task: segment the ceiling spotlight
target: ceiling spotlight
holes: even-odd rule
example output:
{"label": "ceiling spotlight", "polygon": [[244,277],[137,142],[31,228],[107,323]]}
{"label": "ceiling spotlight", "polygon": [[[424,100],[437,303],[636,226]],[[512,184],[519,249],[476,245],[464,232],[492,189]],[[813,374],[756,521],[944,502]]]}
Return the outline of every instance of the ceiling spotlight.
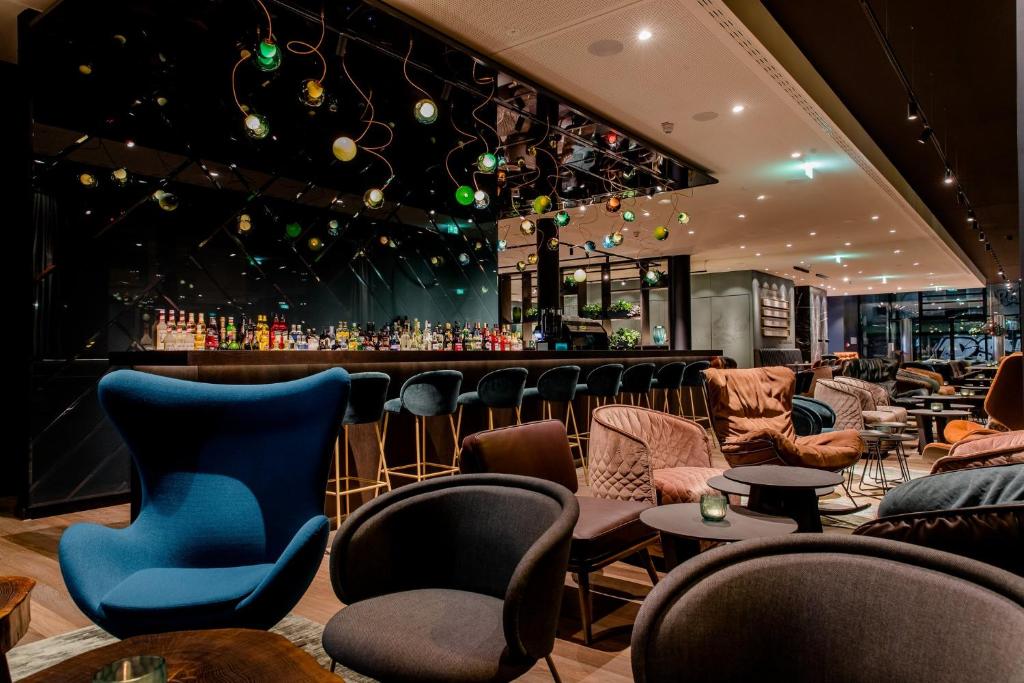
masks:
{"label": "ceiling spotlight", "polygon": [[808,233],[810,234],[808,235],[812,236],[816,236],[817,233],[814,231]]}
{"label": "ceiling spotlight", "polygon": [[879,215],[872,215],[871,218],[872,221],[878,221],[880,217]]}
{"label": "ceiling spotlight", "polygon": [[791,243],[787,243],[786,246],[787,248],[791,248],[793,245]]}
{"label": "ceiling spotlight", "polygon": [[638,40],[643,41],[649,40],[652,36],[651,30],[646,29],[642,29],[637,35]]}
{"label": "ceiling spotlight", "polygon": [[976,221],[976,215],[974,210],[973,209],[969,209],[967,213],[967,222],[972,223]]}
{"label": "ceiling spotlight", "polygon": [[892,252],[895,254],[900,254],[902,250],[900,249],[896,249]]}
{"label": "ceiling spotlight", "polygon": [[844,246],[850,246],[853,244],[850,242],[844,242]]}
{"label": "ceiling spotlight", "polygon": [[742,213],[741,213],[737,215],[737,218],[741,219],[745,219],[746,217],[746,215]]}
{"label": "ceiling spotlight", "polygon": [[908,102],[907,113],[907,120],[917,120],[919,117],[919,112],[917,104],[913,99]]}
{"label": "ceiling spotlight", "polygon": [[894,234],[896,233],[896,229],[890,229],[889,232],[890,234]]}
{"label": "ceiling spotlight", "polygon": [[761,253],[759,252],[754,254],[756,255],[754,256],[760,257],[761,255]]}
{"label": "ceiling spotlight", "polygon": [[125,143],[128,148],[132,148],[136,145],[134,141],[129,139]]}
{"label": "ceiling spotlight", "polygon": [[946,167],[944,175],[943,183],[947,185],[952,185],[954,181],[953,175],[951,169],[947,168]]}
{"label": "ceiling spotlight", "polygon": [[737,104],[733,106],[731,110],[734,114],[738,114],[744,111],[745,107],[745,106],[741,104]]}
{"label": "ceiling spotlight", "polygon": [[790,154],[791,158],[797,159],[801,157],[802,153],[798,151],[796,151]]}
{"label": "ceiling spotlight", "polygon": [[759,195],[755,198],[759,201],[765,200],[766,196],[762,194],[763,195]]}
{"label": "ceiling spotlight", "polygon": [[921,144],[926,144],[931,138],[933,134],[933,130],[929,127],[926,126],[917,140]]}

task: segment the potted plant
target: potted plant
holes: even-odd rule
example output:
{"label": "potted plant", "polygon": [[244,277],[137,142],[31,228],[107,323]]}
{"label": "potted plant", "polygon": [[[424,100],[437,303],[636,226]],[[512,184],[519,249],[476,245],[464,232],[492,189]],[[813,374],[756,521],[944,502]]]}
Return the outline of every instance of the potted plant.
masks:
{"label": "potted plant", "polygon": [[563,291],[566,293],[576,293],[577,287],[577,283],[575,277],[571,274],[567,274],[563,279]]}
{"label": "potted plant", "polygon": [[616,350],[633,349],[639,345],[641,337],[640,331],[624,327],[616,330],[609,339],[609,344],[611,348]]}
{"label": "potted plant", "polygon": [[537,320],[539,312],[538,308],[536,306],[532,306],[527,308],[525,314],[525,320],[529,321],[533,321]]}
{"label": "potted plant", "polygon": [[608,317],[614,319],[619,319],[628,317],[634,305],[623,299],[619,299],[612,303],[608,310]]}
{"label": "potted plant", "polygon": [[603,311],[600,304],[596,303],[586,304],[580,308],[580,312],[582,317],[593,319],[600,319]]}

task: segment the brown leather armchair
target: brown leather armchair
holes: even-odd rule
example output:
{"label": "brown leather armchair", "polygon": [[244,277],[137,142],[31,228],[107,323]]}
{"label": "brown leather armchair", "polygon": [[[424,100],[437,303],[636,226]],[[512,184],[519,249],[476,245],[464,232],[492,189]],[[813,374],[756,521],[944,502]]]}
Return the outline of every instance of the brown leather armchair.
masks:
{"label": "brown leather armchair", "polygon": [[954,444],[946,455],[933,463],[931,474],[936,474],[974,468],[1010,464],[1024,464],[1024,430],[991,434],[975,433]]}
{"label": "brown leather armchair", "polygon": [[654,504],[698,502],[701,494],[714,492],[705,482],[724,471],[711,466],[711,444],[705,429],[692,420],[644,408],[620,405],[609,405],[595,409],[593,414],[590,462],[591,489],[594,497],[648,502]]}
{"label": "brown leather armchair", "polygon": [[[592,610],[589,574],[630,555],[639,555],[653,584],[657,583],[658,578],[647,547],[658,539],[657,532],[643,524],[639,518],[640,513],[651,506],[649,502],[577,496],[580,512],[573,534],[570,552],[569,571],[576,573],[585,641],[588,645],[592,640]],[[497,473],[530,476],[558,483],[575,493],[579,487],[577,474],[564,425],[559,420],[547,420],[476,433],[464,438],[459,467],[463,473]]]}

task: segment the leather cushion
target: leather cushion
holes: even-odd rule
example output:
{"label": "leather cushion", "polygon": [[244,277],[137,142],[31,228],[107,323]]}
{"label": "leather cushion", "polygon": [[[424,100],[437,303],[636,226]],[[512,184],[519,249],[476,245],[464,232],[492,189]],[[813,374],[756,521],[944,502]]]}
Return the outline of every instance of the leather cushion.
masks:
{"label": "leather cushion", "polygon": [[710,478],[721,474],[725,471],[717,468],[703,467],[673,467],[654,470],[653,475],[659,499],[659,504],[688,503],[698,503],[702,494],[716,493],[706,482]]}
{"label": "leather cushion", "polygon": [[579,488],[575,467],[564,425],[559,420],[545,420],[476,433],[464,438],[460,466],[462,473],[500,473],[535,477],[560,484],[574,492]]}
{"label": "leather cushion", "polygon": [[652,506],[648,503],[578,496],[580,515],[573,533],[572,548],[570,555],[571,564],[593,563],[643,541],[649,539],[653,540],[657,532],[641,522],[639,516],[642,511]]}

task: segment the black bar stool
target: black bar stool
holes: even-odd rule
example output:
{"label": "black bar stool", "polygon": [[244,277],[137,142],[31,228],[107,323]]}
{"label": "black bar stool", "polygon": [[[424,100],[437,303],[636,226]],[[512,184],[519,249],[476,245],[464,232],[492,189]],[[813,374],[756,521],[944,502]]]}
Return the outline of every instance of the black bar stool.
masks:
{"label": "black bar stool", "polygon": [[[339,526],[342,519],[342,499],[344,499],[345,518],[351,513],[351,496],[369,491],[379,494],[381,488],[391,489],[384,450],[384,444],[379,423],[384,415],[384,407],[390,382],[389,375],[377,371],[350,374],[351,385],[348,403],[342,422],[342,435],[335,441],[333,471],[334,476],[329,478],[327,494],[335,499],[335,524]],[[350,464],[349,431],[350,425],[373,424],[378,448],[378,464],[374,480],[351,475]],[[339,448],[339,440],[344,444]]]}
{"label": "black bar stool", "polygon": [[521,424],[521,406],[528,374],[525,367],[499,369],[486,374],[479,380],[476,390],[460,394],[457,399],[459,415],[456,430],[456,441],[461,434],[462,414],[465,406],[487,406],[488,429],[494,429],[493,411],[495,408],[514,409],[516,416],[516,424]]}
{"label": "black bar stool", "polygon": [[[683,372],[682,381],[682,387],[686,388],[689,400],[689,413],[683,416],[710,429],[712,424],[708,407],[703,378],[703,371],[710,368],[710,361],[703,360],[687,364]],[[697,415],[697,400],[698,396],[703,405],[706,415]]]}
{"label": "black bar stool", "polygon": [[620,391],[628,397],[630,405],[640,406],[642,400],[647,402],[647,407],[651,409],[650,400],[650,393],[656,366],[652,363],[640,363],[627,367],[622,376],[622,381]]}
{"label": "black bar stool", "polygon": [[554,419],[552,408],[552,403],[562,403],[566,404],[564,423],[570,444],[570,452],[572,448],[578,449],[582,461],[582,446],[573,407],[573,401],[575,397],[581,368],[573,365],[552,368],[542,373],[538,379],[536,387],[524,389],[524,399],[533,398],[540,398],[542,402],[542,419]]}
{"label": "black bar stool", "polygon": [[671,393],[675,393],[681,414],[682,414],[682,397],[681,388],[686,362],[670,362],[657,370],[651,388],[656,391],[660,390],[664,392],[664,401],[661,411],[672,414],[670,397]]}
{"label": "black bar stool", "polygon": [[[586,420],[587,431],[579,433],[579,439],[587,441],[589,450],[590,426],[593,407],[599,406],[616,401],[619,395],[622,382],[623,364],[606,364],[593,369],[588,375],[586,383],[577,385],[576,394],[587,397]],[[589,486],[589,471],[587,457],[582,456],[585,479]]]}
{"label": "black bar stool", "polygon": [[[420,373],[408,379],[402,386],[399,397],[387,401],[384,405],[385,415],[384,438],[386,443],[388,421],[391,414],[397,414],[403,411],[414,415],[416,428],[415,437],[416,463],[386,468],[386,476],[406,477],[417,481],[438,476],[454,474],[458,471],[456,460],[459,446],[457,430],[454,419],[463,377],[462,372],[451,370],[437,370]],[[452,465],[426,461],[427,448],[426,417],[447,416],[454,441]]]}

